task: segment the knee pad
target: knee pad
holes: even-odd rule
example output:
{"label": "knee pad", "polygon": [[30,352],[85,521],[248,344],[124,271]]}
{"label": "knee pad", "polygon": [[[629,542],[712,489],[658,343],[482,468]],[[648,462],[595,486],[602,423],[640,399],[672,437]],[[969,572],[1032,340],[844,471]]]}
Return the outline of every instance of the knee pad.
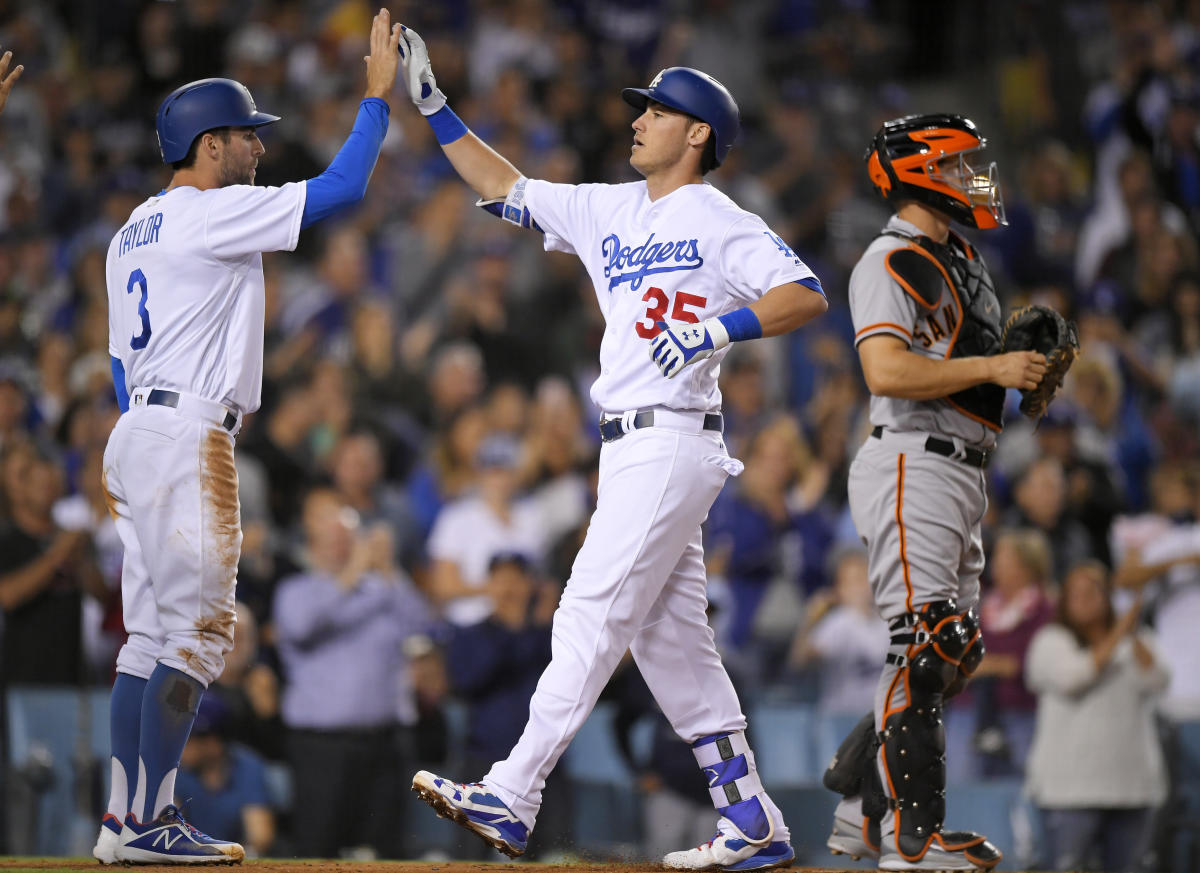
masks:
{"label": "knee pad", "polygon": [[748,745],[743,730],[701,738],[693,744],[693,752],[707,782],[711,799],[718,813],[732,823],[742,839],[753,845],[767,845],[772,841],[775,831],[774,819],[765,801],[766,795],[757,772],[753,754]]}
{"label": "knee pad", "polygon": [[882,738],[887,789],[896,818],[897,845],[901,855],[911,860],[922,857],[936,833],[941,831],[945,813],[945,739],[942,710],[946,692],[954,686],[966,659],[972,672],[982,655],[972,654],[979,645],[977,621],[974,628],[956,609],[954,601],[948,600],[928,604],[892,623],[893,645],[906,645],[906,655],[889,654],[889,662],[899,666],[893,688],[903,682],[904,706],[886,711]]}
{"label": "knee pad", "polygon": [[958,673],[945,693],[945,699],[952,698],[964,689],[969,679],[977,669],[986,652],[977,611],[973,608],[962,614],[962,624],[971,638],[966,651],[961,658]]}

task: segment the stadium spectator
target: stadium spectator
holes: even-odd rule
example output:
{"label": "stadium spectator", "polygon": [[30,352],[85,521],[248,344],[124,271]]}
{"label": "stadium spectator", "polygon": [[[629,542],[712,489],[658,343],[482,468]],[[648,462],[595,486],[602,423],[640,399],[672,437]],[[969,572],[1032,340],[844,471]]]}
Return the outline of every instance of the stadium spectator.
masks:
{"label": "stadium spectator", "polygon": [[547,545],[536,505],[518,497],[519,481],[520,445],[509,436],[495,434],[486,438],[479,447],[475,460],[478,471],[478,488],[476,493],[465,496],[445,506],[437,518],[428,540],[428,551],[432,564],[430,572],[430,591],[442,614],[452,625],[465,626],[484,620],[494,609],[487,583],[489,562],[499,552],[518,551],[535,561],[541,560]]}
{"label": "stadium spectator", "polygon": [[[1026,686],[1025,667],[1030,642],[1038,630],[1053,618],[1054,606],[1048,594],[1056,583],[1052,575],[1052,546],[1043,533],[1027,529],[1006,529],[997,533],[989,562],[990,580],[980,604],[980,621],[987,652],[964,694],[953,700],[948,718],[948,735],[960,739],[971,738],[974,754],[967,755],[963,767],[975,765],[974,772],[965,769],[957,781],[964,781],[967,773],[976,778],[1021,775],[1033,736],[1037,702]],[[973,710],[973,731],[961,730],[954,713],[968,706]]]}
{"label": "stadium spectator", "polygon": [[[1156,651],[1152,634],[1139,626],[1140,598],[1119,619],[1113,609],[1108,570],[1096,562],[1085,562],[1072,568],[1064,580],[1056,621],[1044,626],[1032,640],[1026,662],[1026,682],[1038,696],[1037,724],[1025,779],[1031,799],[1041,808],[1048,837],[1048,862],[1053,870],[1096,869],[1115,872],[1139,869],[1150,836],[1152,812],[1166,797],[1165,766],[1154,723],[1155,698],[1167,687],[1168,673]],[[1090,866],[1093,855],[1099,855],[1099,866]]]}
{"label": "stadium spectator", "polygon": [[1194,466],[1176,463],[1160,466],[1152,476],[1153,513],[1119,519],[1112,532],[1119,559],[1114,585],[1143,594],[1151,612],[1161,655],[1171,674],[1171,681],[1161,700],[1161,709],[1168,717],[1179,720],[1200,718],[1200,673],[1195,669],[1200,660],[1200,636],[1195,632],[1200,625],[1200,524],[1196,515],[1200,509],[1200,474]]}
{"label": "stadium spectator", "polygon": [[1041,533],[1056,546],[1052,553],[1053,565],[1052,578],[1062,579],[1069,567],[1091,556],[1091,544],[1086,530],[1071,513],[1068,504],[1067,484],[1062,465],[1055,457],[1043,457],[1036,460],[1023,472],[1014,489],[1014,502],[1004,517],[1005,526],[1013,528],[1031,528]]}
{"label": "stadium spectator", "polygon": [[365,846],[382,857],[398,857],[402,851],[403,831],[394,826],[402,811],[402,786],[395,775],[403,771],[402,726],[413,722],[416,713],[403,645],[407,638],[426,629],[428,611],[423,598],[395,566],[394,544],[385,526],[361,530],[356,513],[331,490],[318,487],[302,501],[308,565],[304,572],[280,581],[274,604],[274,627],[285,684],[281,709],[296,798],[321,798],[318,803],[296,803],[292,811],[292,846],[302,857],[336,857],[343,851]]}
{"label": "stadium spectator", "polygon": [[860,715],[873,707],[880,666],[886,658],[889,641],[887,626],[877,614],[868,579],[866,552],[860,545],[841,546],[830,555],[832,585],[816,592],[807,602],[804,624],[794,640],[789,661],[794,668],[816,664],[819,687],[817,706],[823,713],[831,715]]}
{"label": "stadium spectator", "polygon": [[250,857],[263,857],[271,851],[276,837],[275,815],[271,807],[264,761],[256,752],[230,739],[227,733],[230,715],[221,696],[206,692],[200,702],[192,729],[182,755],[175,788],[178,805],[197,828],[219,832],[241,843]]}
{"label": "stadium spectator", "polygon": [[[517,742],[526,723],[529,699],[551,656],[551,620],[558,601],[559,587],[536,579],[526,555],[516,552],[498,552],[489,557],[485,585],[493,609],[481,622],[455,627],[447,647],[446,666],[452,688],[467,704],[467,729],[462,766],[474,773],[488,766]],[[565,773],[548,777],[546,790],[552,797],[545,810],[553,821],[544,838],[529,847],[535,858],[551,843],[556,846],[569,845],[570,823],[562,808],[567,788]],[[488,847],[479,844],[478,858],[487,858]]]}
{"label": "stadium spectator", "polygon": [[109,594],[96,560],[94,547],[86,519],[69,519],[70,528],[57,525],[52,510],[63,491],[61,470],[51,458],[31,447],[8,445],[4,458],[5,488],[11,514],[8,526],[0,534],[0,606],[3,610],[2,652],[0,658],[6,681],[11,684],[75,685],[84,681],[86,671],[82,635],[82,604],[85,591],[103,601]]}

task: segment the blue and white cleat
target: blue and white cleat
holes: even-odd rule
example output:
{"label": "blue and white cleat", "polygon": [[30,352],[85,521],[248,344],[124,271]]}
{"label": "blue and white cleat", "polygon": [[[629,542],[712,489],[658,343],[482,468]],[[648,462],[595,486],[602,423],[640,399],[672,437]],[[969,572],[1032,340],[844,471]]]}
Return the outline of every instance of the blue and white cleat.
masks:
{"label": "blue and white cleat", "polygon": [[442,817],[448,818],[480,836],[486,843],[510,858],[520,857],[525,851],[529,833],[528,829],[500,799],[479,783],[457,783],[423,770],[416,772],[411,788]]}
{"label": "blue and white cleat", "polygon": [[179,810],[174,805],[168,805],[157,819],[145,824],[139,823],[132,814],[127,815],[116,851],[117,861],[141,864],[234,864],[242,862],[246,853],[239,843],[215,839],[201,832],[186,822]]}
{"label": "blue and white cleat", "polygon": [[757,845],[747,841],[737,834],[727,819],[722,818],[719,823],[719,830],[710,841],[693,849],[669,853],[662,859],[663,866],[668,869],[697,871],[706,870],[744,871],[790,867],[795,861],[795,853],[789,841],[779,840]]}
{"label": "blue and white cleat", "polygon": [[92,852],[93,856],[102,864],[109,865],[117,863],[116,852],[122,827],[120,822],[112,813],[106,813],[103,817],[97,841]]}

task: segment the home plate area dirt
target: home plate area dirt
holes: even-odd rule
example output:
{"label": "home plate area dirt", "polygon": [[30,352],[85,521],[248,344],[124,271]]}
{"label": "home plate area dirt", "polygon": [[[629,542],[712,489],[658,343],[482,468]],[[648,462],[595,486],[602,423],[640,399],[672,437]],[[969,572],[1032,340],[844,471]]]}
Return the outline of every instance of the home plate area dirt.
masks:
{"label": "home plate area dirt", "polygon": [[[335,873],[560,873],[638,873],[663,870],[660,865],[623,863],[597,864],[583,863],[563,865],[528,863],[511,864],[503,863],[383,861],[371,862],[324,860],[249,860],[239,866],[197,867],[192,869],[241,870],[256,873],[315,873],[320,870]],[[100,871],[108,869],[136,873],[177,873],[182,867],[153,865],[102,867],[94,860],[59,858],[0,858],[0,871],[34,871],[83,870]],[[842,871],[835,868],[797,868],[816,873],[861,873],[861,871]]]}

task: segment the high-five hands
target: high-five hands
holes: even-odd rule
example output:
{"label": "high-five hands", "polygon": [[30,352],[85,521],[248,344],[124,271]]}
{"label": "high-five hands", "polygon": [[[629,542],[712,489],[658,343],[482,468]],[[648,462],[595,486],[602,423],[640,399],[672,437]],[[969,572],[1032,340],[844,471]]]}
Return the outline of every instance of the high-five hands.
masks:
{"label": "high-five hands", "polygon": [[24,69],[23,65],[17,65],[10,73],[9,69],[12,59],[12,51],[6,51],[0,59],[0,112],[2,112],[12,88],[20,77]]}
{"label": "high-five hands", "polygon": [[672,378],[684,368],[697,361],[705,359],[730,343],[728,331],[718,319],[711,318],[699,323],[690,323],[681,321],[657,322],[660,332],[650,343],[650,356],[666,378]]}
{"label": "high-five hands", "polygon": [[400,47],[401,58],[404,69],[404,78],[412,101],[423,115],[428,116],[437,112],[446,105],[446,97],[437,86],[426,47],[421,37],[415,30],[401,25],[403,40]]}
{"label": "high-five hands", "polygon": [[400,58],[398,47],[401,39],[401,27],[399,23],[391,24],[389,11],[382,7],[373,19],[369,38],[370,54],[364,57],[367,69],[367,85],[365,97],[382,99],[386,101],[394,86]]}

